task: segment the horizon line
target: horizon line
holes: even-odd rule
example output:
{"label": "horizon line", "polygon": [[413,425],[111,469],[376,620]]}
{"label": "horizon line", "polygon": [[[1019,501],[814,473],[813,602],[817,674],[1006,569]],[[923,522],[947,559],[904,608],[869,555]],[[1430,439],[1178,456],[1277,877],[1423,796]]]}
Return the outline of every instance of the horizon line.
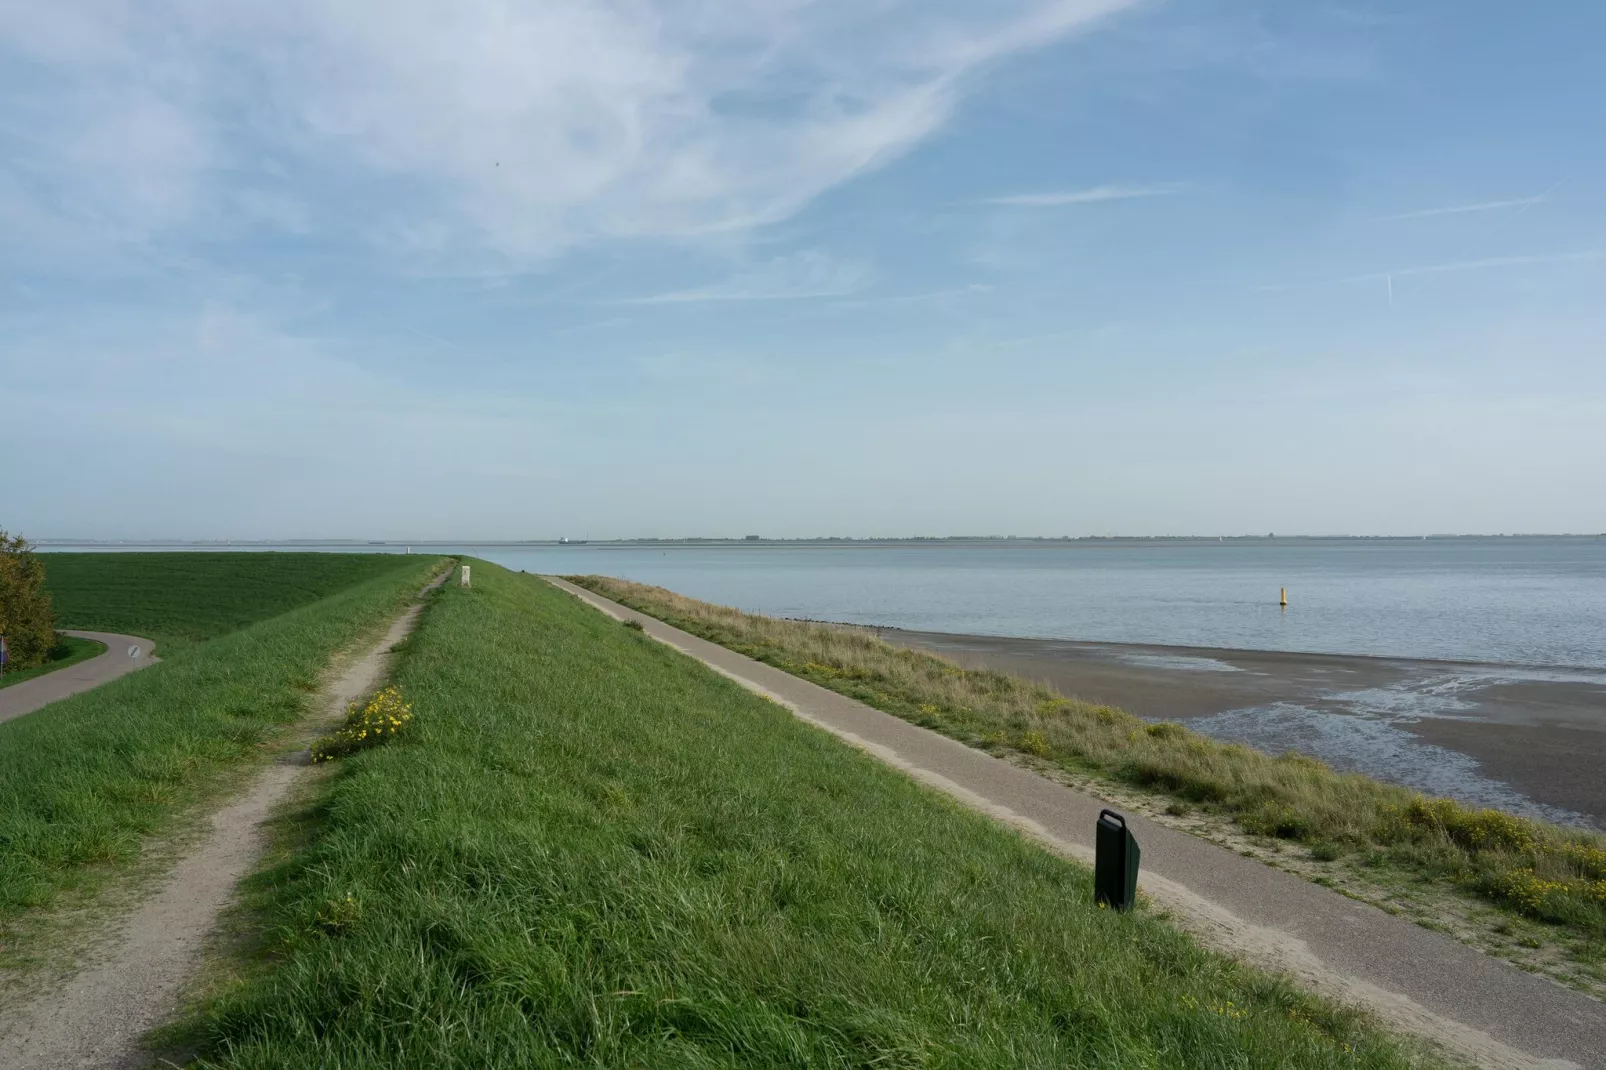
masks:
{"label": "horizon line", "polygon": [[31,546],[277,546],[305,545],[376,546],[441,546],[598,545],[602,544],[715,542],[724,543],[873,542],[1014,542],[1151,541],[1409,540],[1413,541],[1488,538],[1606,538],[1606,531],[1552,532],[1515,532],[1346,533],[1124,534],[1045,535],[992,534],[811,536],[716,535],[514,538],[403,538],[369,539],[351,537],[215,538],[157,537],[112,537],[104,538],[48,537],[27,540]]}

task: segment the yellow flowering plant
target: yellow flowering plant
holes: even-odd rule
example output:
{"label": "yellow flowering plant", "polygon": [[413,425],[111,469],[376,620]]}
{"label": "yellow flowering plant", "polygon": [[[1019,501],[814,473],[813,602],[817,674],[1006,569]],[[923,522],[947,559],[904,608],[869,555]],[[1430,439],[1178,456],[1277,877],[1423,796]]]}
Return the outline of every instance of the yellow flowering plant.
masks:
{"label": "yellow flowering plant", "polygon": [[345,756],[384,742],[401,732],[412,719],[411,705],[405,701],[397,687],[389,686],[377,692],[365,703],[352,702],[349,706],[345,722],[340,728],[316,741],[310,749],[311,761],[317,763]]}

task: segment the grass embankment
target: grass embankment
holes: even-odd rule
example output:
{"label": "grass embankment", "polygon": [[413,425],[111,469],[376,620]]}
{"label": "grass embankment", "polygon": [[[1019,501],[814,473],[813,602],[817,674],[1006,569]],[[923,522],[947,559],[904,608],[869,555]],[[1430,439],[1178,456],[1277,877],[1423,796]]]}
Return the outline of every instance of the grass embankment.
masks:
{"label": "grass embankment", "polygon": [[[165,830],[184,807],[216,789],[226,771],[261,753],[260,745],[303,714],[331,657],[395,614],[440,564],[437,559],[388,557],[389,570],[316,602],[205,643],[190,645],[154,665],[0,726],[0,956],[16,960],[27,942],[11,926],[22,913],[50,905],[63,890],[91,886],[137,858],[143,837]],[[137,631],[160,632],[133,615],[121,623]],[[273,555],[241,554],[241,558],[268,561]]]}
{"label": "grass embankment", "polygon": [[953,804],[697,664],[533,578],[476,561],[473,589],[447,588],[414,633],[395,680],[414,717],[397,739],[345,759],[305,843],[255,888],[273,943],[257,973],[218,997],[191,1031],[206,1067],[884,1066],[1379,1067],[1404,1065],[1402,1052],[1355,1017],[1208,952],[1152,916],[1095,910],[1088,872]]}
{"label": "grass embankment", "polygon": [[408,564],[399,555],[253,552],[98,553],[56,552],[41,555],[58,627],[130,633],[158,641],[164,658],[182,646],[211,639],[282,614]]}
{"label": "grass embankment", "polygon": [[105,645],[95,641],[67,635],[59,635],[57,644],[50,652],[44,664],[28,669],[0,674],[0,689],[82,662],[98,655],[106,649]]}
{"label": "grass embankment", "polygon": [[1250,834],[1306,844],[1317,859],[1331,861],[1350,855],[1376,871],[1406,870],[1413,878],[1448,885],[1567,932],[1578,964],[1594,969],[1606,962],[1606,839],[1490,810],[1472,810],[1446,799],[1433,799],[1356,774],[1340,774],[1315,759],[1295,754],[1274,757],[1241,745],[1216,742],[1175,723],[1149,723],[1121,710],[1073,701],[1048,688],[990,670],[965,670],[937,656],[894,646],[863,630],[772,619],[685,598],[663,589],[590,575],[572,581],[704,638],[975,746],[1020,753],[1230,818]]}

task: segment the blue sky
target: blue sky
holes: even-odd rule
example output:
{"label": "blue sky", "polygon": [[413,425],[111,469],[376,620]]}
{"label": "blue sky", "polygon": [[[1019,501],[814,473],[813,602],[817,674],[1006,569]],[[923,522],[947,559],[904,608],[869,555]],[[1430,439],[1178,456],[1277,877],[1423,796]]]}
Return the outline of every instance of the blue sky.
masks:
{"label": "blue sky", "polygon": [[1606,78],[1606,6],[1590,3],[1059,2],[531,2],[400,0],[368,4],[81,0],[45,6],[0,0],[0,499],[0,525],[36,537],[544,538],[764,532],[771,535],[1606,531]]}

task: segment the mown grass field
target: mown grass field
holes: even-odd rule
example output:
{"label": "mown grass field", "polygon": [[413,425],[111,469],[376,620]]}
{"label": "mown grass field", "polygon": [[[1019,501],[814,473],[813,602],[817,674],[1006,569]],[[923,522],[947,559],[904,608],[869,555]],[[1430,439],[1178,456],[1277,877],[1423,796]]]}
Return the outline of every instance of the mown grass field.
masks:
{"label": "mown grass field", "polygon": [[43,664],[33,668],[0,674],[0,688],[13,685],[59,669],[63,669],[98,655],[106,649],[105,645],[95,641],[67,635],[59,635],[57,645],[50,653],[49,659]]}
{"label": "mown grass field", "polygon": [[[165,830],[186,806],[218,788],[228,771],[262,753],[261,745],[303,714],[331,657],[396,614],[440,564],[439,559],[387,557],[388,571],[349,574],[356,582],[322,599],[204,643],[195,643],[167,655],[160,663],[0,725],[0,961],[16,961],[28,941],[6,927],[21,915],[51,905],[64,890],[92,886],[137,858],[143,838]],[[163,632],[130,609],[117,624],[147,634]],[[277,563],[267,554],[241,554],[273,572]],[[162,608],[164,622],[179,622],[183,614],[171,602]],[[233,617],[261,615],[236,597]],[[238,577],[250,564],[245,560],[228,574]],[[135,563],[140,575],[152,574],[141,561]]]}
{"label": "mown grass field", "polygon": [[1586,987],[1606,977],[1606,837],[1435,799],[1356,774],[1339,774],[1315,759],[1295,754],[1274,757],[1241,745],[1216,742],[1175,723],[1148,723],[1119,709],[1076,702],[1044,686],[989,670],[967,670],[934,655],[894,646],[863,630],[773,619],[692,600],[659,588],[590,575],[572,581],[704,638],[975,746],[1017,752],[1225,817],[1250,834],[1307,845],[1316,859],[1332,861],[1349,856],[1359,863],[1353,870],[1383,880],[1400,876],[1457,890],[1546,925],[1558,935],[1577,970],[1571,980]]}
{"label": "mown grass field", "polygon": [[1010,1067],[1390,1067],[1408,1065],[1403,1051],[1357,1018],[1204,950],[1154,917],[1094,909],[1090,873],[957,806],[718,675],[533,578],[475,561],[473,589],[447,588],[412,636],[395,679],[414,717],[398,737],[345,759],[290,859],[254,881],[253,905],[270,940],[262,963],[213,1000],[184,1032],[205,1067]]}
{"label": "mown grass field", "polygon": [[46,584],[60,627],[136,634],[158,641],[164,658],[179,646],[214,638],[319,600],[364,581],[391,572],[406,563],[398,555],[254,552],[96,553],[55,552],[39,555],[46,568]]}

